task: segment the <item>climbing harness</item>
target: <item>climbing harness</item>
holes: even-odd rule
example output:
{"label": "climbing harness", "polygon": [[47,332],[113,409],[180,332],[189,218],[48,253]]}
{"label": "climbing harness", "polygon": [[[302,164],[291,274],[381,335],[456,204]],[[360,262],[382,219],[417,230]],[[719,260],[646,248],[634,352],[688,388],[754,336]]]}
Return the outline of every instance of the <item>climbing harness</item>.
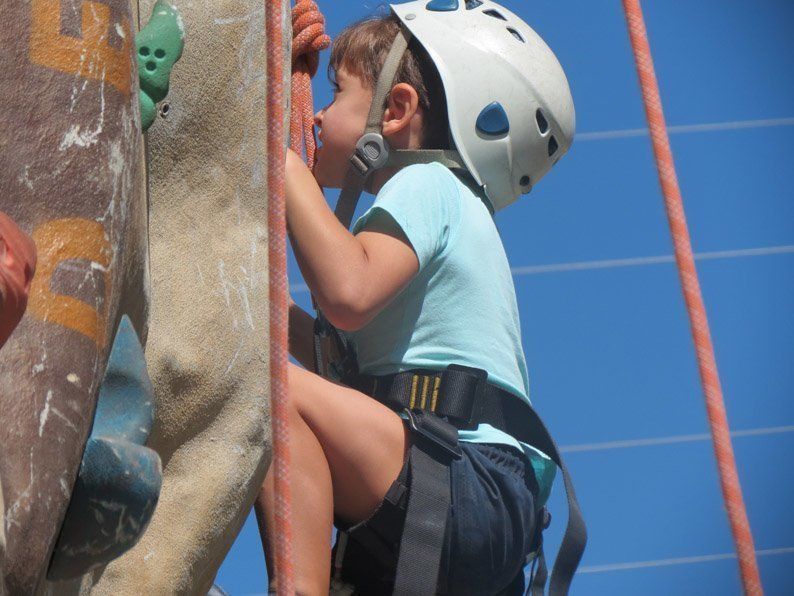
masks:
{"label": "climbing harness", "polygon": [[[586,529],[570,476],[553,439],[537,413],[526,401],[488,382],[486,370],[452,364],[442,371],[419,369],[383,376],[360,375],[342,380],[345,384],[369,395],[395,411],[405,413],[413,441],[408,457],[412,486],[422,486],[421,490],[410,492],[394,582],[394,594],[436,594],[436,585],[443,586],[443,578],[437,578],[449,502],[449,464],[460,455],[456,431],[474,429],[480,424],[488,424],[546,453],[562,471],[569,507],[568,523],[552,573],[549,590],[551,595],[566,594],[586,545]],[[542,596],[546,578],[545,560],[539,535],[537,541],[538,572],[530,586],[534,596]],[[372,547],[379,542],[365,528],[349,539]],[[336,571],[336,581],[345,579],[345,563],[355,566],[355,561],[347,561],[337,552],[342,563]],[[539,510],[540,532],[548,525],[547,511]],[[385,550],[376,547],[370,549],[376,557]],[[388,551],[381,558],[394,557]]]}
{"label": "climbing harness", "polygon": [[[473,178],[486,192],[492,211],[506,206],[531,187],[569,147],[573,134],[573,106],[565,75],[550,50],[525,23],[493,2],[467,3],[464,8],[455,0],[422,1],[391,6],[404,25],[394,39],[376,83],[364,132],[356,144],[334,214],[348,229],[359,198],[375,171],[387,167],[401,167],[412,164],[437,162]],[[569,505],[569,521],[550,579],[550,595],[566,595],[586,545],[586,530],[569,473],[550,434],[529,404],[487,382],[487,372],[451,364],[444,372],[420,371],[373,378],[371,388],[362,387],[350,346],[319,310],[315,325],[315,372],[361,390],[406,416],[413,440],[409,455],[411,486],[394,574],[394,594],[435,594],[439,583],[439,569],[450,499],[450,463],[460,455],[457,431],[487,423],[545,452],[562,471]],[[529,59],[525,54],[514,60],[513,55],[528,51],[534,61],[546,67],[546,96],[527,83],[529,94],[538,106],[532,113],[532,133],[514,132],[511,138],[517,152],[527,152],[531,162],[521,164],[520,153],[506,152],[502,142],[511,128],[505,105],[516,114],[526,112],[526,105],[511,107],[509,94],[502,102],[477,97],[483,103],[475,122],[461,125],[455,102],[448,103],[452,139],[460,150],[392,150],[382,135],[383,107],[393,86],[395,75],[414,32],[438,66],[448,98],[460,82],[440,67],[445,60],[453,64],[460,53],[460,35],[452,35],[455,45],[446,47],[439,39],[454,32],[482,30],[484,36],[509,35],[511,44],[531,44],[531,50],[518,45],[494,53],[508,65],[504,73],[509,90],[516,71],[511,62]],[[342,537],[337,547],[337,583],[354,562],[343,554],[349,537]],[[546,577],[545,561],[539,545],[538,570],[531,587],[533,594],[542,595]],[[490,80],[500,70],[477,49],[487,66]],[[424,376],[422,398],[417,402],[416,385],[419,376]],[[450,25],[432,13],[442,13],[457,20]],[[330,355],[332,347],[343,356],[335,364]],[[507,22],[508,28],[492,24],[494,19]],[[359,532],[353,540],[361,541],[366,532]],[[426,392],[431,376],[433,391]],[[377,541],[369,540],[371,551]],[[551,105],[563,106],[553,112]],[[515,167],[522,173],[516,178]]]}
{"label": "climbing harness", "polygon": [[756,596],[763,593],[752,536],[740,486],[730,435],[730,431],[703,299],[698,280],[684,209],[665,121],[647,33],[639,0],[623,0],[623,4],[642,92],[659,177],[672,236],[678,270],[691,327],[719,472],[723,496],[733,535],[745,594]]}

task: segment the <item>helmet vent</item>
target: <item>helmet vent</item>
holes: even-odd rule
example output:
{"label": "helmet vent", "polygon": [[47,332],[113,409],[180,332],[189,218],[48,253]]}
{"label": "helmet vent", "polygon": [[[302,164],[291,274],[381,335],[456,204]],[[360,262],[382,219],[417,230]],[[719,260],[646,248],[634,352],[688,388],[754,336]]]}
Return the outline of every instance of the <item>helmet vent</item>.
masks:
{"label": "helmet vent", "polygon": [[518,31],[511,27],[507,27],[507,30],[519,41],[523,43],[525,43],[525,41],[523,37]]}
{"label": "helmet vent", "polygon": [[525,176],[522,176],[519,182],[520,186],[524,187],[531,186],[531,180],[529,176],[523,175]]}
{"label": "helmet vent", "polygon": [[549,125],[547,120],[544,115],[542,110],[539,107],[536,111],[536,119],[538,126],[539,131],[543,136],[547,133],[549,129]]}
{"label": "helmet vent", "polygon": [[507,20],[502,14],[497,11],[493,9],[483,10],[483,14],[496,18],[500,20],[505,21]]}
{"label": "helmet vent", "polygon": [[471,10],[478,7],[482,5],[482,1],[480,0],[466,0],[465,2],[466,8],[467,10]]}
{"label": "helmet vent", "polygon": [[548,155],[551,156],[556,152],[558,148],[558,144],[555,137],[552,135],[549,140],[548,145]]}

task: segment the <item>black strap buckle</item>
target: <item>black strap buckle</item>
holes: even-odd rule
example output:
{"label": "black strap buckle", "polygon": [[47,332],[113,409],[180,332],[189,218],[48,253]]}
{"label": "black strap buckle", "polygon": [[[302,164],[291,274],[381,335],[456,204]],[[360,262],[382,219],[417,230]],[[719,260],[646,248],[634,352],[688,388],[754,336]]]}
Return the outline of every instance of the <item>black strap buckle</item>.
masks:
{"label": "black strap buckle", "polygon": [[[451,363],[441,374],[440,392],[444,397],[445,401],[450,400],[465,399],[466,403],[464,408],[460,403],[455,409],[468,413],[461,416],[448,415],[461,430],[470,430],[476,427],[480,417],[481,410],[484,406],[484,393],[486,389],[488,374],[486,370]],[[452,404],[448,403],[447,408],[451,409]]]}
{"label": "black strap buckle", "polygon": [[407,415],[410,428],[414,436],[423,439],[432,446],[443,453],[446,459],[459,459],[463,456],[458,441],[458,433],[455,427],[427,410],[413,409],[406,408],[404,411]]}

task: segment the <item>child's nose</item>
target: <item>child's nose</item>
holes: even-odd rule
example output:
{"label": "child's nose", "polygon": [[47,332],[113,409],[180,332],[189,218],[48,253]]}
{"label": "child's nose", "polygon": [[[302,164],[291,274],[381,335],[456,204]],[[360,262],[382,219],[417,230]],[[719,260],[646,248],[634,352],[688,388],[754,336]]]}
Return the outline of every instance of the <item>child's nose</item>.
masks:
{"label": "child's nose", "polygon": [[314,114],[314,125],[321,128],[322,126],[322,120],[324,115],[325,109],[326,108],[323,108],[319,110]]}

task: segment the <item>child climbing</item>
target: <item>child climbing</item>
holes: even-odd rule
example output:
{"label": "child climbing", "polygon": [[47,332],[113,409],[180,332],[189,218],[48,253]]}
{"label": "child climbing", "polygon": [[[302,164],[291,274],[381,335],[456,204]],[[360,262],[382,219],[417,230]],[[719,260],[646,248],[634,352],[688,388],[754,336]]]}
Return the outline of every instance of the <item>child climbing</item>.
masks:
{"label": "child climbing", "polygon": [[[585,531],[569,478],[555,446],[531,405],[513,279],[492,215],[528,192],[571,146],[574,129],[574,111],[567,80],[553,53],[529,26],[501,6],[490,1],[420,0],[391,6],[390,15],[362,20],[343,31],[334,42],[329,67],[335,99],[314,116],[321,144],[312,172],[293,151],[286,158],[286,220],[295,256],[321,314],[316,321],[292,303],[290,310],[290,351],[306,368],[289,366],[293,563],[298,594],[324,594],[332,587],[362,594],[520,594],[525,590],[524,565],[541,550],[541,532],[549,520],[544,508],[557,466],[562,468],[571,509],[569,524],[551,580],[551,593],[565,594],[585,545]],[[273,553],[275,496],[272,469],[256,504],[266,553]],[[375,202],[347,231],[357,198],[364,187],[376,195]],[[335,345],[347,353],[327,367],[313,347]],[[343,188],[335,215],[326,204],[320,187]],[[546,573],[541,554],[535,588],[542,591]],[[333,555],[329,547],[333,523],[341,530]],[[278,583],[278,572],[267,557],[272,591]],[[307,370],[311,367],[339,377],[331,380]]]}

